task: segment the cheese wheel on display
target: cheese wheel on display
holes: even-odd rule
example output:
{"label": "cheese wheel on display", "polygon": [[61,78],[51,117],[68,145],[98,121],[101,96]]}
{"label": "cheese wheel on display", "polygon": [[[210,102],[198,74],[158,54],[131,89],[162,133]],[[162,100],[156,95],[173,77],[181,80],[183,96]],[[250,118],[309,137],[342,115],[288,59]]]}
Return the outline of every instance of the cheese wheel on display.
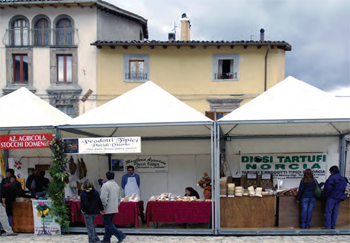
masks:
{"label": "cheese wheel on display", "polygon": [[240,193],[236,193],[235,196],[242,196],[244,194]]}

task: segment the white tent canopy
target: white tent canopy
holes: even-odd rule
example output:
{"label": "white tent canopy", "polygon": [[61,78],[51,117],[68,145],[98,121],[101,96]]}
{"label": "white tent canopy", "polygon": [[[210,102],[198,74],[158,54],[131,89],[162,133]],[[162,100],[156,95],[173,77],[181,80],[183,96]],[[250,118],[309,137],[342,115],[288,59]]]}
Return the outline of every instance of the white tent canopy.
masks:
{"label": "white tent canopy", "polygon": [[284,80],[268,90],[253,100],[222,118],[218,122],[225,135],[234,136],[257,135],[335,135],[345,134],[350,132],[350,113],[348,108],[337,98],[306,83],[289,76]]}
{"label": "white tent canopy", "polygon": [[[20,130],[24,129],[35,130],[40,130],[44,128],[52,127],[71,122],[73,119],[59,110],[35,95],[26,88],[23,87],[1,98],[0,99],[0,112],[1,116],[0,121],[0,130],[4,131],[13,130]],[[0,132],[3,134],[5,132]]]}
{"label": "white tent canopy", "polygon": [[144,136],[148,137],[183,136],[191,135],[192,136],[202,136],[211,134],[211,125],[213,121],[194,109],[185,104],[152,82],[148,81],[101,106],[82,115],[76,118],[68,125],[60,126],[63,131],[68,132],[79,133],[86,136],[93,136],[98,134],[100,136]]}

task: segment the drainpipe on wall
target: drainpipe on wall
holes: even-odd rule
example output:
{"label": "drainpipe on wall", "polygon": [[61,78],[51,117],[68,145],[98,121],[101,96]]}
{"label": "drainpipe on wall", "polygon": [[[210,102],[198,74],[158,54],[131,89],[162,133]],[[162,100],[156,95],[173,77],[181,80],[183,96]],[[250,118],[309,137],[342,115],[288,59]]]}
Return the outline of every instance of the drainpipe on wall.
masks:
{"label": "drainpipe on wall", "polygon": [[267,51],[265,57],[265,69],[264,84],[264,91],[268,90],[267,89],[267,57],[270,49],[270,45],[268,45]]}
{"label": "drainpipe on wall", "polygon": [[[267,89],[267,58],[270,48],[270,44],[268,44],[267,53],[266,51],[265,60],[265,67],[264,82],[264,91],[268,90]],[[261,29],[260,30],[260,42],[264,42],[265,41],[264,34],[265,30],[263,28]]]}

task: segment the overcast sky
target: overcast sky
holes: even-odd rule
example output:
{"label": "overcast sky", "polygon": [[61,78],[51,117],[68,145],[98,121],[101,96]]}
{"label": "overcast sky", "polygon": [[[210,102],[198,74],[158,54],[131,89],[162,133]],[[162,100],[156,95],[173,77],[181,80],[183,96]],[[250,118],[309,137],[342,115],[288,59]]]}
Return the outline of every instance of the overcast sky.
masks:
{"label": "overcast sky", "polygon": [[261,27],[265,29],[265,40],[278,41],[285,41],[292,45],[292,51],[286,52],[286,77],[290,75],[328,92],[338,95],[350,95],[350,0],[106,0],[110,3],[148,19],[149,40],[167,40],[167,34],[173,29],[174,21],[177,26],[177,39],[180,40],[180,20],[182,13],[187,13],[191,23],[191,40],[223,40],[227,41],[248,40],[259,40]]}

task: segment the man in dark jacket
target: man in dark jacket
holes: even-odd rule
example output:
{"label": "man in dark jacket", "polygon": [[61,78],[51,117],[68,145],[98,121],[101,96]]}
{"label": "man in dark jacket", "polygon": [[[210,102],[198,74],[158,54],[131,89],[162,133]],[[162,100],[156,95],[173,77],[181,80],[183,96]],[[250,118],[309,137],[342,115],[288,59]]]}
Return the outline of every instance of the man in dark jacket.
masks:
{"label": "man in dark jacket", "polygon": [[31,186],[32,183],[34,179],[38,176],[39,176],[40,172],[37,168],[36,170],[29,175],[26,182],[26,186],[33,196],[36,193],[32,191]]}
{"label": "man in dark jacket", "polygon": [[[3,228],[4,229],[6,233],[3,235],[8,236],[16,236],[17,234],[18,233],[14,233],[10,225],[9,226],[8,216],[6,212],[5,198],[5,194],[4,189],[0,189],[0,223],[2,224]],[[0,230],[0,234],[1,236],[1,232]]]}
{"label": "man in dark jacket", "polygon": [[325,215],[324,213],[325,219],[325,229],[335,229],[338,215],[338,210],[340,202],[345,200],[345,189],[347,184],[345,179],[340,174],[339,168],[337,166],[333,166],[329,169],[331,174],[325,183],[323,194],[326,198]]}
{"label": "man in dark jacket", "polygon": [[1,189],[3,190],[6,184],[10,183],[10,177],[15,175],[13,174],[15,173],[13,169],[7,169],[6,172],[6,178],[3,179],[1,183]]}
{"label": "man in dark jacket", "polygon": [[40,172],[39,176],[35,177],[35,178],[32,183],[31,187],[32,191],[34,191],[36,196],[43,197],[47,194],[46,193],[45,191],[47,190],[50,180],[49,179],[44,177],[45,175],[45,171],[40,171]]}

